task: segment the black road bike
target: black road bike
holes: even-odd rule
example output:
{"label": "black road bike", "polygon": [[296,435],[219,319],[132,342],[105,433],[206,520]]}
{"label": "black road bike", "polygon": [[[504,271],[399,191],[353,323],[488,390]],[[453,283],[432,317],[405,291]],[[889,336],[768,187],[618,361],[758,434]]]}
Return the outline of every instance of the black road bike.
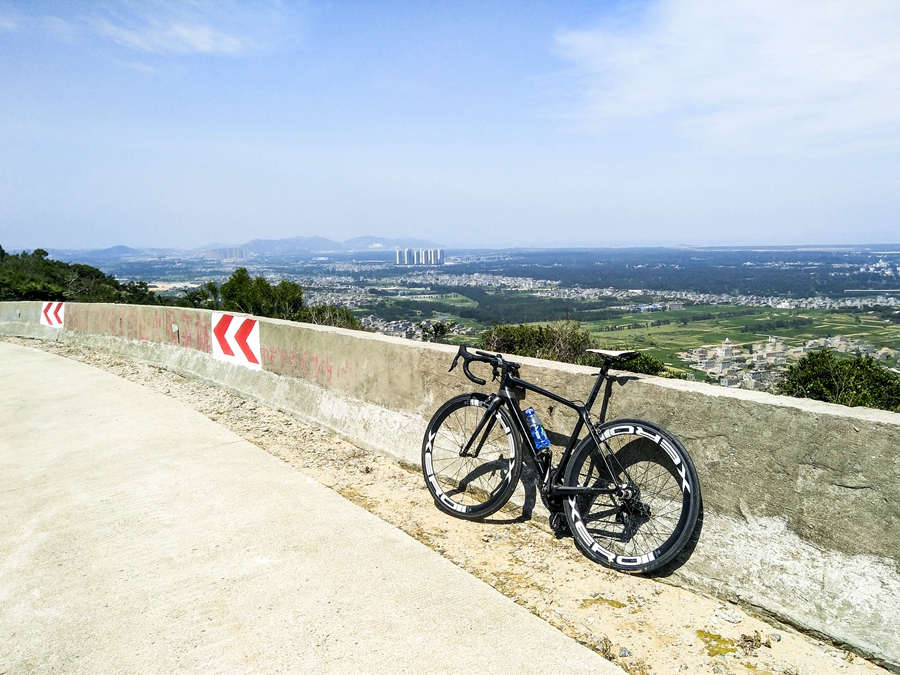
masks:
{"label": "black road bike", "polygon": [[[422,466],[425,480],[438,508],[455,517],[473,520],[486,518],[504,506],[517,488],[523,465],[522,442],[529,448],[539,475],[539,494],[550,511],[550,525],[557,531],[567,525],[579,549],[591,560],[617,570],[634,573],[648,573],[667,565],[686,547],[696,527],[701,503],[700,489],[694,463],[680,442],[661,426],[634,418],[595,423],[589,413],[613,365],[640,356],[636,351],[587,350],[602,356],[603,364],[586,403],[574,402],[518,377],[520,365],[499,355],[478,351],[471,353],[463,345],[453,360],[450,371],[463,359],[463,371],[469,380],[483,386],[487,382],[469,371],[471,361],[489,363],[500,386],[496,394],[468,393],[451,398],[438,409],[428,424],[422,448]],[[574,410],[579,418],[556,467],[550,448],[537,450],[519,402],[528,390]],[[588,434],[579,441],[583,428]]]}

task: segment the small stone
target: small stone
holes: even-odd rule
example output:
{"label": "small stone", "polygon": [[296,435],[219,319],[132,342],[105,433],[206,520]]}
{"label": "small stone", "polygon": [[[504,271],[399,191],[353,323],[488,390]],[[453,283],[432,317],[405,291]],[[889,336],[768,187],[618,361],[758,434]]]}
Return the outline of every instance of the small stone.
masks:
{"label": "small stone", "polygon": [[780,634],[774,632],[769,634],[769,636],[772,640],[776,642],[780,642],[782,638]]}
{"label": "small stone", "polygon": [[622,657],[628,657],[632,656],[632,652],[625,647],[621,647],[619,652],[619,656]]}
{"label": "small stone", "polygon": [[731,609],[723,608],[716,611],[716,616],[730,623],[736,624],[742,622],[742,617]]}

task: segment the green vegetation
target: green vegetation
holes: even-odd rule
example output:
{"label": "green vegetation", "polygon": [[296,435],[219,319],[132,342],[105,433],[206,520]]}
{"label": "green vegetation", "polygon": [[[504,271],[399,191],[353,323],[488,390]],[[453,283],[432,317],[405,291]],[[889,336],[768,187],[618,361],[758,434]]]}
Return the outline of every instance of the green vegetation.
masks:
{"label": "green vegetation", "polygon": [[184,295],[193,306],[239,312],[260,316],[321,325],[327,325],[360,330],[359,320],[347,309],[329,305],[304,306],[302,288],[299,284],[283,279],[275,286],[259,275],[252,279],[246,268],[241,267],[236,270],[226,282],[219,287],[213,282],[208,282],[197,289]]}
{"label": "green vegetation", "polygon": [[267,317],[354,329],[360,329],[359,321],[349,310],[328,305],[304,306],[302,286],[284,279],[274,286],[261,276],[252,279],[245,268],[239,268],[221,287],[210,281],[176,299],[164,298],[149,290],[145,281],[123,283],[92,266],[81,264],[72,264],[48,259],[48,252],[36,248],[32,253],[8,254],[0,246],[0,301],[17,300],[89,302],[153,305],[180,305],[240,312]]}
{"label": "green vegetation", "polygon": [[698,629],[696,632],[697,637],[705,644],[707,654],[711,657],[733,654],[737,652],[734,640],[730,638],[726,638],[718,634]]}
{"label": "green vegetation", "polygon": [[[503,325],[495,326],[481,335],[479,345],[482,349],[490,351],[600,367],[603,361],[598,355],[587,353],[585,349],[598,347],[589,332],[576,322],[559,322],[543,325]],[[622,364],[618,368],[632,372],[666,376],[667,372],[663,362],[649,354],[642,354],[637,358]]]}
{"label": "green vegetation", "polygon": [[797,328],[814,324],[813,319],[808,317],[803,317],[794,319],[772,321],[768,322],[742,326],[741,333],[754,333],[766,335],[770,335],[782,330]]}
{"label": "green vegetation", "polygon": [[506,324],[564,320],[591,321],[621,317],[622,311],[607,309],[616,301],[610,298],[594,301],[539,297],[527,292],[487,289],[471,286],[433,286],[428,289],[427,294],[440,297],[418,298],[414,296],[393,297],[379,294],[379,301],[365,308],[385,320],[390,321],[418,317],[425,319],[441,314],[452,316],[456,322],[471,325],[487,326],[495,324]]}
{"label": "green vegetation", "polygon": [[0,300],[25,300],[91,302],[115,302],[133,304],[160,304],[159,298],[149,290],[145,282],[131,282],[123,283],[91,266],[82,264],[71,264],[48,259],[48,252],[42,249],[36,249],[31,253],[7,254],[0,246]]}
{"label": "green vegetation", "polygon": [[439,321],[434,323],[426,324],[420,321],[417,325],[422,333],[422,340],[425,342],[444,342],[455,324],[454,322],[443,322]]}
{"label": "green vegetation", "polygon": [[779,386],[779,393],[800,398],[807,398],[850,406],[862,406],[900,412],[900,377],[883,368],[870,357],[858,357],[847,359],[838,359],[831,351],[823,350],[810,353],[788,368],[786,376]]}
{"label": "green vegetation", "polygon": [[682,310],[647,313],[638,312],[625,314],[615,321],[591,322],[586,324],[593,337],[606,346],[613,334],[615,344],[625,344],[645,351],[664,361],[670,367],[687,369],[688,365],[680,359],[679,354],[703,346],[719,345],[728,337],[735,346],[746,348],[770,335],[776,335],[789,346],[799,346],[809,340],[840,335],[864,340],[878,348],[885,347],[900,350],[900,331],[895,321],[900,321],[900,312],[895,308],[873,308],[863,311],[838,311],[814,309],[784,309],[719,306],[712,311],[707,307],[686,307]]}

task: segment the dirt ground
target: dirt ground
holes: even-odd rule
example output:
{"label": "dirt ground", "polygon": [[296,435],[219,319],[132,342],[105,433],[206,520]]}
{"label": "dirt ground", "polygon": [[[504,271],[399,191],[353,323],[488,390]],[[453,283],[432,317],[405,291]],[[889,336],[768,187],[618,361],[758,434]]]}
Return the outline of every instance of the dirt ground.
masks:
{"label": "dirt ground", "polygon": [[81,346],[14,338],[1,339],[81,361],[175,398],[193,408],[410,535],[564,632],[634,675],[681,673],[724,673],[766,675],[886,674],[885,670],[852,653],[746,614],[739,607],[674,587],[657,580],[615,573],[588,561],[577,550],[570,538],[556,539],[543,517],[525,521],[501,512],[487,522],[473,523],[448,517],[435,508],[419,471],[408,470],[385,458],[359,448],[326,431],[304,423],[287,414],[166,370]]}

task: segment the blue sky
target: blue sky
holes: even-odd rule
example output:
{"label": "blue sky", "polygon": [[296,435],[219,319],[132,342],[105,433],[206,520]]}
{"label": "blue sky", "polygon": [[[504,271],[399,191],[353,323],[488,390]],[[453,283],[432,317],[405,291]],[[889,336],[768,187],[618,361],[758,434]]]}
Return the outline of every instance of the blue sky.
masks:
{"label": "blue sky", "polygon": [[790,2],[771,0],[648,2],[143,2],[0,2],[0,243],[6,248],[95,248],[116,245],[197,247],[207,243],[318,235],[340,240],[363,235],[427,238],[449,247],[841,244],[900,242],[900,2],[893,0]]}

